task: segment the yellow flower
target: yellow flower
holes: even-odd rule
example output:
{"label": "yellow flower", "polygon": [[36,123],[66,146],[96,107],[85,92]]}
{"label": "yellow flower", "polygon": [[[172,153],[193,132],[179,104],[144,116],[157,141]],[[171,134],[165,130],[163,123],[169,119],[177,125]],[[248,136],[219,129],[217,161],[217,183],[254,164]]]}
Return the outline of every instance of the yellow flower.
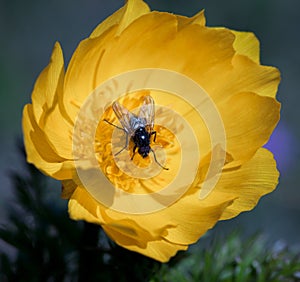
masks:
{"label": "yellow flower", "polygon": [[[79,44],[65,72],[61,46],[56,42],[49,64],[38,77],[32,95],[32,103],[25,106],[23,114],[23,130],[28,162],[32,163],[44,173],[63,182],[62,198],[69,198],[69,214],[72,219],[83,220],[101,225],[109,237],[121,246],[166,263],[178,250],[185,250],[220,220],[228,219],[255,207],[260,197],[274,190],[278,181],[278,172],[272,154],[262,147],[268,140],[279,119],[280,106],[275,97],[280,79],[279,70],[259,64],[259,42],[252,33],[234,31],[224,28],[206,28],[204,13],[200,12],[192,18],[148,10],[148,6],[141,0],[128,0],[125,6],[108,18],[95,29],[90,36]],[[156,142],[152,139],[150,146],[154,150],[144,159],[137,152],[132,160],[134,142],[130,140],[128,149],[118,155],[114,154],[125,146],[125,133],[103,120],[120,126],[111,105],[116,100],[130,111],[139,109],[148,94],[154,99],[156,108],[154,129],[157,135]],[[155,161],[154,153],[158,162],[170,170],[163,170]]]}

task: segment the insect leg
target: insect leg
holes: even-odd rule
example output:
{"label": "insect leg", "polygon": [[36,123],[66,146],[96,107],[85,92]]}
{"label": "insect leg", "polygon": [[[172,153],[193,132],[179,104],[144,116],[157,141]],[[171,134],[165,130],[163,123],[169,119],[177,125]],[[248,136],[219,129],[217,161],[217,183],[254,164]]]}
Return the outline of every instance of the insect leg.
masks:
{"label": "insect leg", "polygon": [[128,134],[126,130],[125,129],[115,125],[107,120],[105,118],[104,121],[113,126],[117,128],[118,129],[123,130],[121,131],[125,132],[126,136],[126,143],[124,147],[119,151],[114,155],[116,156],[122,152],[122,151],[128,147],[128,142],[129,142],[128,138]]}
{"label": "insect leg", "polygon": [[155,143],[156,139],[156,131],[153,131],[149,134],[151,135],[149,136],[154,135],[154,138],[153,140]]}
{"label": "insect leg", "polygon": [[104,121],[113,126],[127,133],[124,129],[125,128],[122,128],[118,126],[117,126],[114,124],[105,119],[102,121]]}
{"label": "insect leg", "polygon": [[114,155],[116,156],[122,152],[122,151],[128,147],[128,140],[129,142],[128,138],[128,134],[124,129],[124,131],[126,135],[126,143],[124,147]]}
{"label": "insect leg", "polygon": [[132,161],[136,152],[137,145],[135,145],[133,149],[133,154],[131,158]]}
{"label": "insect leg", "polygon": [[150,148],[151,152],[152,152],[156,163],[162,168],[166,170],[169,170],[169,168],[167,168],[161,165],[158,161],[156,157],[156,155],[153,149]]}

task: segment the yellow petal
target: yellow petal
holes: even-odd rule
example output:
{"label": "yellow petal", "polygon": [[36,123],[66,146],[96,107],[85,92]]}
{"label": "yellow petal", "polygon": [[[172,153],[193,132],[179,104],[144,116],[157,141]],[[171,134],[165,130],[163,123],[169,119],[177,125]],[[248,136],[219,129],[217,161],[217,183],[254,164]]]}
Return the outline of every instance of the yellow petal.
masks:
{"label": "yellow petal", "polygon": [[[233,216],[242,211],[253,207],[261,195],[271,191],[276,183],[278,174],[276,170],[274,161],[268,162],[269,152],[263,149],[259,150],[254,159],[247,163],[239,169],[229,172],[225,172],[217,186],[209,196],[201,201],[198,197],[199,190],[195,189],[195,193],[187,195],[168,208],[155,213],[142,215],[132,215],[119,213],[99,205],[84,189],[80,189],[80,193],[74,193],[72,198],[73,210],[70,209],[71,217],[77,219],[83,219],[103,225],[105,230],[110,237],[120,245],[128,249],[136,251],[161,261],[168,260],[177,250],[181,249],[194,242],[218,221],[221,215],[223,219],[228,212]],[[161,257],[162,250],[154,248],[155,246],[164,245],[167,240],[169,242],[172,252]],[[257,174],[266,175],[266,178],[256,179],[258,178],[253,169],[258,168]],[[255,185],[258,183],[262,185],[259,190],[254,188],[248,184]],[[268,179],[269,175],[271,180],[269,186]],[[276,181],[272,181],[275,175]],[[235,214],[231,211],[236,209]],[[238,208],[234,207],[238,204]]]}
{"label": "yellow petal", "polygon": [[100,210],[101,206],[87,191],[86,189],[81,187],[77,187],[73,193],[70,200],[69,201],[68,209],[70,217],[75,220],[85,220],[92,223],[103,224],[105,223],[104,219],[102,218]]}
{"label": "yellow petal", "polygon": [[[139,240],[145,236],[139,238],[136,234],[139,234],[138,230],[126,234],[127,228],[130,225],[132,231],[139,226],[148,231],[148,235],[155,239],[159,238],[163,238],[175,244],[183,244],[187,245],[196,242],[208,229],[212,228],[219,219],[225,208],[229,205],[235,197],[233,195],[218,197],[217,195],[214,199],[202,200],[199,199],[199,189],[195,188],[188,192],[189,194],[183,196],[174,203],[165,206],[167,207],[158,211],[154,211],[150,214],[140,214],[136,215],[132,214],[126,214],[107,208],[101,208],[101,217],[105,222],[107,224],[118,222],[119,231],[123,236],[132,238],[132,233],[136,235],[135,239],[137,245]],[[163,196],[157,196],[157,200],[163,203],[164,199]],[[137,224],[137,225],[130,224],[124,220],[124,218]],[[83,197],[77,197],[77,199],[80,203]],[[120,225],[125,225],[123,230]],[[149,195],[149,197],[154,197],[153,195]]]}
{"label": "yellow petal", "polygon": [[235,160],[244,160],[248,159],[261,147],[267,142],[280,117],[280,104],[273,98],[260,96],[253,93],[240,93],[230,97],[230,98],[224,101],[219,107],[220,112],[225,129],[226,135],[227,146],[226,150],[232,155]]}
{"label": "yellow petal", "polygon": [[[264,96],[275,97],[277,92],[279,81],[280,83],[280,73],[277,68],[259,65],[247,57],[242,55],[236,54],[233,58],[230,67],[226,66],[218,66],[215,72],[213,71],[204,74],[202,78],[203,83],[200,83],[216,103],[218,103],[232,95],[243,92],[252,92]],[[215,83],[215,79],[217,76],[218,83]]]}
{"label": "yellow petal", "polygon": [[121,34],[124,29],[128,26],[135,20],[145,14],[149,13],[150,11],[149,7],[148,6],[144,1],[138,0],[128,0],[126,5],[126,9],[124,14],[118,27],[117,35]]}
{"label": "yellow petal", "polygon": [[279,173],[276,168],[276,163],[271,152],[261,147],[257,152],[253,158],[238,169],[231,171],[224,171],[219,182],[209,197],[214,197],[218,192],[225,196],[230,195],[235,195],[236,199],[233,204],[227,207],[222,215],[221,219],[229,219],[238,215],[239,213],[253,209],[256,205],[259,199],[264,195],[271,192],[275,189],[278,182]]}
{"label": "yellow petal", "polygon": [[[82,219],[95,223],[102,224],[105,231],[115,242],[124,247],[161,261],[166,261],[179,250],[186,249],[188,245],[194,242],[218,221],[219,218],[226,219],[235,216],[242,211],[248,210],[254,207],[261,196],[273,190],[276,186],[278,175],[274,161],[270,152],[264,149],[260,149],[252,160],[246,163],[240,168],[223,173],[219,182],[211,194],[206,198],[201,201],[198,197],[199,190],[195,189],[195,193],[187,195],[174,204],[161,211],[152,214],[138,215],[123,214],[101,206],[83,189],[77,189],[72,198],[69,204],[69,211],[72,218],[77,220]],[[160,248],[165,245],[165,249]]]}
{"label": "yellow petal", "polygon": [[44,133],[38,126],[33,115],[32,105],[25,105],[23,112],[23,120],[22,120],[24,139],[25,147],[27,155],[27,160],[29,163],[33,163],[36,167],[45,173],[59,180],[68,178],[72,178],[72,171],[71,169],[73,166],[72,162],[61,158],[49,144],[47,139]]}
{"label": "yellow petal", "polygon": [[129,250],[137,252],[152,258],[161,262],[167,262],[172,257],[180,250],[187,250],[188,246],[177,244],[171,243],[167,241],[162,238],[158,239],[159,240],[148,241],[146,245],[142,247],[133,243],[134,244],[128,244],[128,237],[125,237],[117,232],[111,229],[110,227],[104,226],[103,228],[109,237],[116,242],[116,243]]}
{"label": "yellow petal", "polygon": [[238,54],[244,55],[246,56],[255,62],[259,64],[260,62],[260,49],[259,51],[260,46],[259,41],[255,35],[251,32],[242,32],[230,30],[233,32],[236,37],[233,45]]}
{"label": "yellow petal", "polygon": [[[193,194],[185,196],[172,205],[159,211],[148,214],[143,214],[137,215],[121,213],[105,207],[101,204],[93,199],[86,190],[81,188],[76,190],[72,196],[72,202],[76,201],[84,209],[84,213],[80,214],[80,211],[76,205],[76,209],[71,209],[69,204],[70,216],[75,219],[82,219],[86,220],[98,218],[98,224],[105,224],[106,228],[110,227],[110,229],[122,235],[123,239],[131,242],[135,241],[135,245],[141,244],[145,245],[147,241],[153,241],[162,238],[175,244],[185,245],[193,243],[198,240],[201,236],[217,222],[226,207],[231,204],[235,196],[229,195],[226,197],[215,197],[212,202],[210,198],[204,201],[200,201],[199,196],[199,190],[195,189]],[[91,217],[87,215],[87,211],[90,213]],[[144,236],[138,236],[143,232]]]}
{"label": "yellow petal", "polygon": [[190,24],[196,24],[201,26],[205,26],[206,22],[205,16],[204,14],[204,9],[197,13],[197,14],[192,17],[187,17],[179,15],[176,15],[178,22],[179,28],[183,27]]}
{"label": "yellow petal", "polygon": [[212,202],[211,199],[199,200],[199,191],[197,188],[194,193],[188,196],[183,197],[177,202],[175,204],[160,212],[160,216],[166,215],[172,219],[170,223],[177,226],[168,228],[167,233],[164,238],[173,243],[188,245],[194,243],[211,228],[216,224],[226,207],[231,204],[234,197],[231,195],[227,197],[215,197]]}
{"label": "yellow petal", "polygon": [[50,144],[54,147],[57,154],[64,159],[69,159],[69,160],[73,159],[72,144],[73,127],[65,120],[59,108],[59,104],[55,104],[50,111],[46,113],[44,120],[43,131],[48,140]]}
{"label": "yellow petal", "polygon": [[33,110],[37,123],[40,124],[41,118],[47,110],[51,108],[54,102],[55,98],[58,88],[62,86],[62,80],[64,76],[64,63],[62,51],[59,43],[56,42],[52,53],[49,65],[45,68],[39,76],[35,84],[32,94],[32,100]]}
{"label": "yellow petal", "polygon": [[166,241],[159,237],[155,242],[155,240],[144,227],[140,226],[134,221],[127,218],[125,214],[121,215],[123,219],[111,221],[106,215],[103,219],[101,214],[105,213],[106,208],[101,207],[102,211],[101,213],[99,204],[89,195],[85,189],[77,188],[69,202],[69,213],[71,218],[75,220],[85,220],[92,223],[101,224],[104,230],[111,239],[121,246],[130,250],[140,253],[157,260],[164,262],[168,261],[171,257],[175,255],[178,250],[186,250],[187,246],[173,244]]}
{"label": "yellow petal", "polygon": [[118,24],[118,28],[116,32],[116,35],[120,34],[123,30],[137,18],[145,14],[150,12],[150,10],[148,6],[144,1],[138,0],[128,0],[126,4],[120,9],[113,14],[96,27],[90,36],[90,38],[92,38],[97,37],[101,35],[107,30],[113,26]]}
{"label": "yellow petal", "polygon": [[[135,222],[130,220],[126,214],[122,214],[116,213],[119,217],[113,219],[105,213],[110,212],[115,213],[115,211],[111,211],[100,203],[95,200],[87,191],[86,188],[78,187],[73,193],[71,198],[69,202],[69,213],[71,218],[77,220],[85,220],[89,222],[95,223],[107,226],[111,226],[111,230],[115,230],[115,231],[123,236],[127,237],[128,241],[133,240],[141,241],[141,237],[137,236],[135,239],[137,233],[138,234],[145,229],[140,227]],[[139,244],[138,242],[135,243]]]}
{"label": "yellow petal", "polygon": [[62,189],[61,196],[63,199],[67,199],[71,198],[72,194],[73,194],[77,187],[77,185],[73,180],[69,179],[67,180],[62,180]]}
{"label": "yellow petal", "polygon": [[96,38],[83,40],[76,49],[72,57],[67,70],[64,83],[64,91],[62,97],[62,101],[63,107],[73,123],[76,119],[79,110],[85,100],[95,89],[98,85],[96,81],[95,81],[99,71],[102,67],[101,62],[107,44],[113,40],[116,28],[112,28],[109,32],[104,33]]}
{"label": "yellow petal", "polygon": [[117,221],[109,221],[104,224],[103,228],[109,236],[113,238],[116,243],[124,247],[133,245],[138,247],[142,249],[145,249],[148,243],[154,239],[148,231],[142,226],[133,220],[123,217],[125,218]]}
{"label": "yellow petal", "polygon": [[202,10],[199,12],[191,18],[192,22],[190,23],[195,24],[197,24],[201,26],[205,26],[206,22],[205,16],[204,14],[204,10]]}
{"label": "yellow petal", "polygon": [[113,14],[107,18],[96,27],[90,35],[90,38],[94,38],[102,35],[102,34],[113,26],[119,24],[126,10],[126,6],[128,5],[126,5],[124,6],[118,10]]}
{"label": "yellow petal", "polygon": [[249,92],[253,92],[263,96],[275,97],[277,92],[279,81],[280,83],[280,73],[277,68],[266,66],[262,66],[255,63],[247,57],[240,55],[236,55],[232,61],[234,68],[230,75],[230,79],[228,84],[224,84],[226,91],[233,93],[243,92],[245,91]]}
{"label": "yellow petal", "polygon": [[177,19],[174,15],[163,13],[153,12],[142,16],[126,28],[118,38],[114,38],[113,31],[104,34],[99,38],[84,40],[77,49],[71,61],[66,75],[64,99],[64,104],[71,116],[75,118],[80,106],[94,89],[106,80],[121,73],[142,68],[162,68],[183,73],[201,84],[208,84],[215,88],[217,87],[215,81],[212,77],[218,77],[231,66],[231,60],[234,53],[233,46],[234,36],[231,32],[206,28],[198,25],[188,25],[178,31],[178,24]]}
{"label": "yellow petal", "polygon": [[[234,53],[232,45],[234,38],[232,33],[223,31],[213,30],[197,25],[188,25],[184,28],[178,30],[178,25],[177,18],[170,14],[153,12],[139,18],[124,31],[119,38],[111,42],[110,48],[106,50],[102,58],[102,70],[97,78],[101,79],[103,75],[108,78],[123,72],[140,68],[162,68],[180,72],[190,76],[192,78],[200,78],[201,74],[208,71],[211,68],[226,61],[229,63]],[[112,60],[117,63],[111,64]]]}
{"label": "yellow petal", "polygon": [[68,208],[69,214],[71,219],[76,220],[84,220],[88,222],[96,224],[100,224],[99,222],[99,218],[94,216],[90,211],[81,205],[78,201],[71,198],[68,203]]}

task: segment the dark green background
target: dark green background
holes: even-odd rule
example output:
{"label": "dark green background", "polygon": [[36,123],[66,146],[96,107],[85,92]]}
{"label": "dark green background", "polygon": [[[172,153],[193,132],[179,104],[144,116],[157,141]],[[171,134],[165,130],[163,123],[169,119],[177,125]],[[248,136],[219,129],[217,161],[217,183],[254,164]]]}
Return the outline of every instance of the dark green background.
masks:
{"label": "dark green background", "polygon": [[[293,243],[299,242],[300,221],[299,154],[299,137],[300,133],[298,124],[300,117],[299,105],[300,55],[300,40],[299,36],[300,22],[299,14],[300,0],[232,0],[228,1],[220,0],[196,0],[184,1],[165,0],[157,1],[146,1],[153,10],[159,10],[182,14],[190,16],[202,9],[206,9],[207,25],[212,26],[224,26],[238,30],[253,31],[261,41],[261,60],[263,64],[277,66],[282,74],[282,80],[279,91],[278,98],[282,104],[282,116],[280,124],[273,137],[271,146],[276,156],[281,173],[280,184],[275,192],[263,198],[255,210],[249,213],[244,213],[236,219],[218,224],[217,232],[243,225],[247,233],[260,229],[267,233],[271,239],[283,239]],[[0,124],[1,140],[0,153],[1,157],[0,214],[0,222],[5,219],[5,206],[13,199],[10,190],[11,185],[8,176],[8,171],[12,169],[19,170],[20,166],[15,144],[16,138],[21,136],[21,119],[23,106],[30,101],[31,91],[36,78],[40,72],[47,64],[55,41],[60,41],[67,62],[80,40],[86,37],[97,24],[123,5],[123,1],[119,0],[64,0],[42,1],[35,0],[21,1],[0,0],[0,91],[1,103]],[[59,202],[59,185],[53,187],[57,192]]]}

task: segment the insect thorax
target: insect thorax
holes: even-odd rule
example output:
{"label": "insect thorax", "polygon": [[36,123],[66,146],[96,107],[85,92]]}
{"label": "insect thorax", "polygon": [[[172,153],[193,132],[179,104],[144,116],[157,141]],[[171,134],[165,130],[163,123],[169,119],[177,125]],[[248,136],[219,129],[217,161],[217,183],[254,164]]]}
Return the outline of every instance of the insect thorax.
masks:
{"label": "insect thorax", "polygon": [[132,130],[136,131],[139,128],[145,127],[146,125],[146,120],[142,118],[136,117],[138,116],[135,116],[131,117],[130,121],[130,125],[132,129]]}
{"label": "insect thorax", "polygon": [[141,146],[149,146],[150,142],[150,137],[148,131],[144,128],[146,127],[139,127],[135,132],[133,136],[133,140],[136,145],[140,147]]}

